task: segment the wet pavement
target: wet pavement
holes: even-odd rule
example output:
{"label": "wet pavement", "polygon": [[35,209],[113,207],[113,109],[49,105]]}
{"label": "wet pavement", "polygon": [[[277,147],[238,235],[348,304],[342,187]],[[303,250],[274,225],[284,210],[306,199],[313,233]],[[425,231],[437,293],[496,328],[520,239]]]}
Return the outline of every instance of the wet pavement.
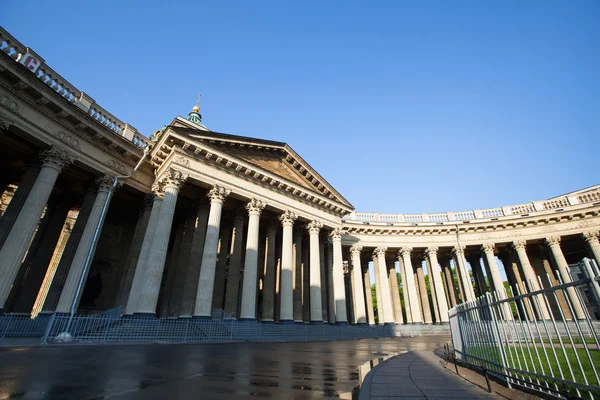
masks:
{"label": "wet pavement", "polygon": [[33,347],[0,347],[0,398],[45,399],[232,399],[253,397],[288,399],[351,398],[351,393],[358,384],[358,367],[369,360],[392,354],[422,349],[435,349],[450,341],[450,336],[423,336],[425,337],[322,342],[164,345],[159,344],[139,345],[80,345]]}

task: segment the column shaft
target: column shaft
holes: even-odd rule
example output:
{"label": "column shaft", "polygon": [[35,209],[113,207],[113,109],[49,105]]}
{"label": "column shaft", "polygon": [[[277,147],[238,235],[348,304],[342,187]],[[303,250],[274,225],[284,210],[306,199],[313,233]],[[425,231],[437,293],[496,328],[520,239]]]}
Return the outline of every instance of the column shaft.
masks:
{"label": "column shaft", "polygon": [[354,290],[355,302],[355,315],[356,323],[361,324],[367,323],[367,314],[365,305],[365,301],[362,272],[360,253],[362,249],[362,246],[354,245],[351,250],[352,261]]}
{"label": "column shaft", "polygon": [[328,312],[327,277],[327,272],[325,254],[325,248],[326,238],[322,234],[319,239],[320,268],[321,284],[321,292],[322,314],[323,320],[326,324],[328,321]]}
{"label": "column shaft", "polygon": [[410,306],[411,317],[412,323],[422,323],[423,321],[419,307],[418,296],[416,284],[414,279],[412,263],[410,257],[411,248],[403,248],[401,251],[406,272],[404,278],[406,282],[405,290],[408,290]]}
{"label": "column shaft", "polygon": [[[568,264],[560,246],[560,237],[550,237],[545,239],[548,246],[549,246],[553,257],[560,274],[563,284],[572,282],[571,278],[568,271]],[[585,317],[582,307],[574,287],[567,288],[567,294],[571,303],[576,319],[584,319]],[[568,308],[563,311],[566,317],[571,314]]]}
{"label": "column shaft", "polygon": [[[512,243],[515,250],[516,250],[520,265],[525,277],[525,283],[529,290],[530,291],[536,291],[540,288],[536,277],[526,252],[526,241],[516,241]],[[532,301],[534,310],[536,310],[539,318],[550,319],[548,307],[542,295],[538,296],[540,306],[537,305],[536,302]]]}
{"label": "column shaft", "polygon": [[465,264],[464,253],[463,249],[456,246],[454,249],[456,263],[456,267],[458,274],[459,280],[462,285],[463,293],[463,301],[472,301],[475,299],[475,295],[472,282]]}
{"label": "column shaft", "polygon": [[438,322],[445,323],[449,322],[448,313],[448,305],[444,294],[444,290],[440,273],[439,264],[437,256],[437,248],[429,248],[426,252],[429,258],[429,264],[430,268],[429,272],[430,280],[430,285],[433,285],[435,291],[435,295],[439,312],[439,318]]}
{"label": "column shaft", "polygon": [[37,165],[27,168],[5,211],[0,219],[0,248],[2,248],[4,243],[14,224],[37,179],[40,169]]}
{"label": "column shaft", "polygon": [[221,187],[215,186],[210,191],[208,195],[211,200],[208,222],[203,252],[195,305],[194,312],[194,317],[211,318],[211,310],[215,280],[217,255],[222,209],[223,204],[230,191]]}
{"label": "column shaft", "polygon": [[372,293],[370,277],[368,265],[368,262],[367,262],[363,271],[364,285],[364,295],[366,303],[366,308],[368,319],[369,325],[374,325],[375,322],[374,317],[374,311],[372,297]]}
{"label": "column shaft", "polygon": [[280,304],[280,322],[293,322],[293,265],[294,261],[293,256],[293,224],[297,216],[290,211],[286,211],[280,218],[283,227],[282,242],[281,269]]}
{"label": "column shaft", "polygon": [[238,318],[238,298],[240,282],[241,270],[243,239],[244,217],[238,214],[234,219],[234,232],[233,247],[231,254],[228,272],[226,291],[225,308],[225,312],[234,318]]}
{"label": "column shaft", "polygon": [[267,227],[267,244],[266,267],[263,280],[263,286],[262,321],[269,322],[274,321],[275,299],[276,262],[275,258],[276,246],[276,226],[272,220]]}
{"label": "column shaft", "polygon": [[259,235],[260,215],[266,203],[256,199],[253,199],[246,205],[249,215],[244,268],[242,294],[242,299],[240,313],[240,320],[256,320],[257,281],[258,271],[258,253]]}
{"label": "column shaft", "polygon": [[327,250],[327,266],[326,264],[327,274],[328,306],[328,310],[327,312],[329,320],[329,323],[336,323],[336,313],[335,302],[333,270],[334,266],[333,261],[333,245],[328,243]]}
{"label": "column shaft", "polygon": [[450,306],[454,308],[457,304],[456,295],[456,288],[454,282],[453,275],[450,266],[449,260],[445,259],[442,263],[442,269],[444,274],[444,278],[446,286],[446,290],[449,301]]}
{"label": "column shaft", "polygon": [[347,316],[343,269],[343,259],[341,237],[344,233],[341,229],[335,229],[332,234],[333,248],[333,283],[334,287],[333,290],[335,301],[335,323],[347,323]]}
{"label": "column shaft", "polygon": [[381,286],[380,271],[377,254],[374,254],[372,259],[373,263],[373,267],[375,284],[375,297],[377,309],[378,324],[383,325],[385,320],[384,315],[382,295],[383,288]]}
{"label": "column shaft", "polygon": [[321,288],[322,286],[320,269],[321,265],[319,243],[319,232],[322,227],[321,223],[317,221],[313,221],[308,225],[310,245],[310,264],[309,262],[310,271],[309,275],[310,281],[310,322],[323,322]]}
{"label": "column shaft", "polygon": [[302,259],[302,236],[299,229],[295,233],[293,240],[293,258],[294,260],[292,272],[293,280],[293,318],[295,322],[303,322],[303,281],[304,275]]}
{"label": "column shaft", "polygon": [[595,259],[598,266],[600,267],[600,243],[598,239],[599,235],[599,231],[590,231],[582,234],[582,235],[586,242]]}
{"label": "column shaft", "polygon": [[[91,212],[89,216],[76,252],[75,254],[57,306],[57,312],[62,313],[69,313],[73,304],[76,311],[84,288],[82,286],[78,293],[78,287],[84,283],[87,278],[93,258],[97,240],[94,236],[97,229],[101,229],[105,217],[102,213],[106,202],[109,201],[112,194],[110,190],[114,180],[112,176],[103,176],[96,181],[99,187]],[[87,270],[85,270],[87,257],[90,257]]]}
{"label": "column shaft", "polygon": [[402,282],[403,296],[405,307],[406,323],[408,324],[412,323],[411,306],[410,304],[409,293],[407,289],[407,283],[406,274],[407,274],[403,260],[403,258],[401,255],[397,258],[399,263]]}
{"label": "column shaft", "polygon": [[393,262],[389,270],[389,283],[390,291],[393,307],[393,313],[394,319],[396,324],[400,324],[404,323],[401,303],[399,291],[399,285],[395,267]]}
{"label": "column shaft", "polygon": [[423,312],[424,319],[424,323],[430,324],[433,322],[432,317],[430,305],[427,290],[426,283],[424,278],[424,274],[422,264],[421,262],[417,267],[416,271],[419,282],[420,294],[420,299]]}

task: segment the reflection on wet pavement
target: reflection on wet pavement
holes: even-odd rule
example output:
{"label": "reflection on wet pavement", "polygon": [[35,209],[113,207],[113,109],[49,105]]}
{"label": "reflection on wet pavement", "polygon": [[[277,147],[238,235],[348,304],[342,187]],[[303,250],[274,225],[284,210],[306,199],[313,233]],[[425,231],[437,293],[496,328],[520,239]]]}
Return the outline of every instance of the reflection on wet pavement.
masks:
{"label": "reflection on wet pavement", "polygon": [[165,398],[230,399],[254,397],[281,399],[296,399],[349,398],[359,379],[359,367],[370,360],[381,358],[391,354],[420,349],[433,349],[449,341],[449,335],[428,337],[325,342],[168,345],[55,346],[23,348],[0,348],[0,398],[47,399],[156,399]]}

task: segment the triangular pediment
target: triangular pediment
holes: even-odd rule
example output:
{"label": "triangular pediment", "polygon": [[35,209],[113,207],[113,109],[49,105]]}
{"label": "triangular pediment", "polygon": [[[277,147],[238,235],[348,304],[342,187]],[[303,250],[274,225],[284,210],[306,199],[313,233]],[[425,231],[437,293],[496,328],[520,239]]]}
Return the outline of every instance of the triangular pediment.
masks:
{"label": "triangular pediment", "polygon": [[177,133],[198,142],[243,161],[292,183],[319,194],[350,208],[354,207],[340,194],[286,143],[240,136],[208,131],[196,126],[183,118],[179,117],[172,122],[171,126]]}

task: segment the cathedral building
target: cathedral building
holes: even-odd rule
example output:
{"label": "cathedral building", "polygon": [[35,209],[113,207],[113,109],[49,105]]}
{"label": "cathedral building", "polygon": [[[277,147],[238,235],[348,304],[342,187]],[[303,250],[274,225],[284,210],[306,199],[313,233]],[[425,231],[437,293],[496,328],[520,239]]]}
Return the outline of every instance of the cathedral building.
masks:
{"label": "cathedral building", "polygon": [[[447,324],[449,308],[489,292],[506,297],[505,285],[523,293],[570,280],[569,267],[587,257],[600,261],[600,185],[541,201],[498,208],[430,214],[385,214],[360,212],[286,143],[217,132],[205,127],[197,104],[186,117],[179,116],[147,138],[128,123],[123,122],[51,68],[42,57],[0,28],[0,245],[0,311],[6,314],[88,313],[120,307],[123,316],[231,319],[281,323],[378,324]],[[565,308],[565,299],[560,297],[535,314],[541,317]],[[374,308],[371,286],[376,287]]]}

